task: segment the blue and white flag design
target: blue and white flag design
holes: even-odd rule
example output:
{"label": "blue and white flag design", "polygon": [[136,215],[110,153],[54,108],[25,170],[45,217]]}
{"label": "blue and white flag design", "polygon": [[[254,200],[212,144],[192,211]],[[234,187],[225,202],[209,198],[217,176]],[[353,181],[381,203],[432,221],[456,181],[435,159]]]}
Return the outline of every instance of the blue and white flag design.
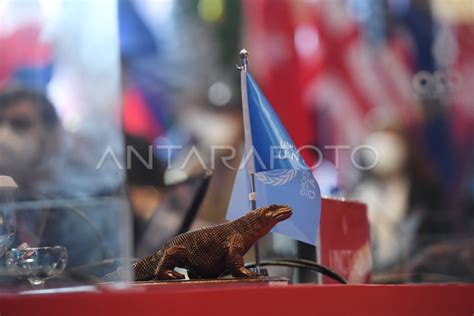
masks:
{"label": "blue and white flag design", "polygon": [[[293,208],[293,213],[292,217],[278,224],[272,231],[311,244],[316,244],[318,239],[321,201],[319,186],[308,167],[271,106],[250,75],[246,72],[241,76],[245,76],[246,85],[242,95],[244,105],[244,121],[246,134],[246,147],[241,166],[237,173],[227,215],[227,220],[233,220],[247,213],[249,209],[249,173],[255,173],[255,190],[257,197],[257,208],[270,204],[286,204]],[[247,102],[244,98],[248,99],[248,109],[245,108]]]}

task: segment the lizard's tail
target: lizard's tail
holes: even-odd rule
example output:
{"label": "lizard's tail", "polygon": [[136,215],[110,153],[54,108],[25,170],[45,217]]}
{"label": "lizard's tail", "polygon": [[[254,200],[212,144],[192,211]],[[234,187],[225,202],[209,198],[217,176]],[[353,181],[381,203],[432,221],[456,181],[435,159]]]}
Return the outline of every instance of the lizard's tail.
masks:
{"label": "lizard's tail", "polygon": [[134,278],[135,281],[143,281],[152,280],[156,278],[157,271],[160,271],[162,263],[162,259],[163,255],[162,251],[158,251],[158,252],[137,262],[132,266]]}
{"label": "lizard's tail", "polygon": [[120,281],[123,273],[123,267],[119,267],[118,269],[105,275],[102,279],[105,282],[113,282]]}
{"label": "lizard's tail", "polygon": [[[156,271],[159,271],[159,265],[161,265],[161,258],[163,257],[163,253],[159,250],[158,252],[150,256],[140,260],[132,264],[132,279],[135,281],[144,281],[151,280],[155,278]],[[105,282],[111,282],[123,280],[124,267],[119,267],[118,269],[112,272],[105,275],[102,279]]]}

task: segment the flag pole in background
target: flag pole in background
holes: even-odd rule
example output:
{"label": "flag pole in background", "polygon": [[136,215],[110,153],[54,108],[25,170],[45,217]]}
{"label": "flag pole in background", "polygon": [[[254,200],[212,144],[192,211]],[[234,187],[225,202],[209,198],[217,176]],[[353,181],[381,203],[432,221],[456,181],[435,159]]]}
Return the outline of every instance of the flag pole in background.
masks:
{"label": "flag pole in background", "polygon": [[[238,67],[241,74],[241,93],[242,101],[243,119],[244,127],[245,149],[245,155],[249,155],[246,164],[246,166],[250,180],[250,188],[248,197],[249,199],[251,210],[255,210],[257,208],[256,199],[257,197],[255,189],[255,161],[253,155],[253,149],[251,128],[249,110],[247,90],[248,53],[248,52],[244,47],[240,52],[240,57],[242,61],[242,65]],[[255,254],[255,259],[256,265],[255,272],[259,274],[262,272],[260,268],[260,256],[259,243],[258,241],[254,244]]]}

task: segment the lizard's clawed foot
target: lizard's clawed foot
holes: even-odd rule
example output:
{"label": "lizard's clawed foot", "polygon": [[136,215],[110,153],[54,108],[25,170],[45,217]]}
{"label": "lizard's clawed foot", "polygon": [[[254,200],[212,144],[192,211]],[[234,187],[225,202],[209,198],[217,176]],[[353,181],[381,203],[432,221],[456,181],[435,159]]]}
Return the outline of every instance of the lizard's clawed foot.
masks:
{"label": "lizard's clawed foot", "polygon": [[165,271],[161,272],[157,279],[166,280],[166,279],[170,280],[175,279],[185,279],[185,277],[184,275],[173,270],[163,270]]}
{"label": "lizard's clawed foot", "polygon": [[235,277],[257,277],[260,276],[256,273],[244,267],[242,267],[232,273],[232,275]]}

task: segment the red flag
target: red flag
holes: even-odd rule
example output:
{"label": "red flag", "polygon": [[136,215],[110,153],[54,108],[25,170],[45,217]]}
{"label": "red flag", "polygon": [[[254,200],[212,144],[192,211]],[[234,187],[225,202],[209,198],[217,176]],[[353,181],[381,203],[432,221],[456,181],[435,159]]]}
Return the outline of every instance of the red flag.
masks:
{"label": "red flag", "polygon": [[370,129],[371,118],[376,117],[376,121],[381,120],[377,113],[382,113],[387,118],[405,123],[409,123],[418,117],[418,108],[413,98],[412,77],[410,66],[407,60],[404,42],[396,40],[388,40],[385,45],[374,48],[364,41],[359,23],[352,17],[344,1],[321,1],[308,4],[306,18],[304,22],[305,27],[311,30],[317,40],[317,48],[303,58],[306,62],[304,80],[311,83],[304,85],[309,86],[308,93],[313,102],[318,108],[318,113],[325,113],[330,122],[330,142],[340,145],[352,145],[359,144]]}
{"label": "red flag", "polygon": [[131,85],[127,85],[123,94],[123,123],[125,132],[132,135],[141,136],[151,143],[153,143],[156,137],[162,133],[162,129],[155,117],[151,112],[142,95],[139,89]]}
{"label": "red flag", "polygon": [[25,67],[42,66],[47,64],[51,61],[52,53],[49,43],[44,42],[40,39],[41,33],[41,27],[35,24],[28,24],[22,26],[10,33],[6,34],[0,34],[0,83],[4,82],[10,79],[14,72],[20,67]]}
{"label": "red flag", "polygon": [[[250,72],[254,74],[262,90],[274,108],[297,147],[310,144],[314,144],[317,138],[313,112],[303,98],[304,90],[301,77],[302,73],[298,56],[295,47],[295,22],[292,15],[292,5],[293,1],[287,0],[270,1],[266,0],[245,0],[244,5],[246,32],[246,43],[249,48],[250,56]],[[301,152],[307,162],[311,165],[312,160],[308,154],[309,150]]]}

